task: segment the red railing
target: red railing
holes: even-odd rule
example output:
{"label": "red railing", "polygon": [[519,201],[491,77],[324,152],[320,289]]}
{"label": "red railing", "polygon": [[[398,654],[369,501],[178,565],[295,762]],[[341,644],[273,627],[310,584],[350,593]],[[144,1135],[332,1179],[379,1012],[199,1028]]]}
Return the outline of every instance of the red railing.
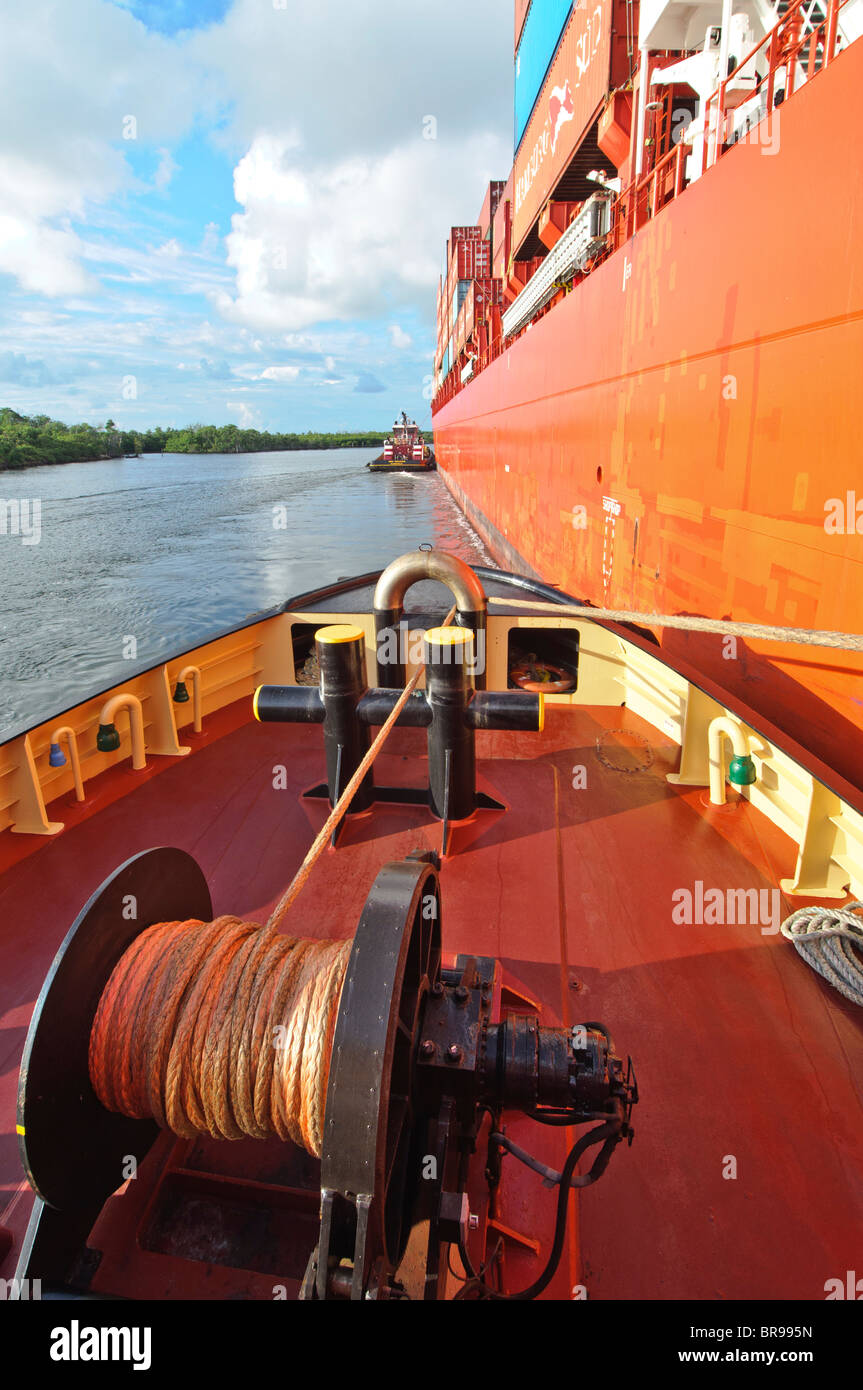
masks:
{"label": "red railing", "polygon": [[[728,112],[727,99],[729,84],[764,51],[767,57],[766,71],[753,85],[745,100],[764,95],[764,109],[759,108],[759,121],[770,119],[781,104],[794,93],[798,64],[805,70],[807,83],[836,57],[839,13],[850,0],[824,0],[826,12],[822,20],[812,25],[812,0],[793,0],[786,13],[720,84],[705,102],[702,173],[719,159],[734,142],[724,139]],[[621,247],[664,207],[676,199],[687,185],[686,162],[693,146],[681,142],[668,151],[651,169],[623,189],[612,206],[611,223],[605,251],[593,261],[594,266]],[[448,376],[431,404],[434,413],[463,389],[458,365]],[[474,376],[505,350],[504,340],[498,340],[475,358]],[[777,75],[785,71],[785,85],[777,92]]]}
{"label": "red railing", "polygon": [[660,159],[653,169],[622,191],[612,207],[612,225],[609,234],[609,252],[616,250],[663,207],[676,198],[685,186],[685,163],[691,147],[681,142]]}
{"label": "red railing", "polygon": [[784,69],[786,82],[781,90],[781,101],[787,100],[794,92],[798,64],[803,67],[808,81],[831,62],[836,54],[839,12],[849,0],[827,0],[825,17],[806,31],[805,24],[811,24],[812,0],[794,0],[782,18],[723,80],[705,103],[702,173],[724,153],[730,142],[726,140],[727,96],[729,86],[763,51],[767,59],[767,71],[753,87],[746,100],[765,94],[765,106],[758,119],[769,119],[781,103],[777,99],[776,78]]}

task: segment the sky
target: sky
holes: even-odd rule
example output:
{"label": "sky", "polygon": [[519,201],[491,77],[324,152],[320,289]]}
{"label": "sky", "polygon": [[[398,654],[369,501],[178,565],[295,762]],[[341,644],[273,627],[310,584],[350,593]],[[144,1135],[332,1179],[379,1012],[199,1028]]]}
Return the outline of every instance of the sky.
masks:
{"label": "sky", "polygon": [[403,409],[427,425],[435,338],[435,297],[450,225],[476,222],[488,180],[508,177],[512,159],[512,20],[508,0],[245,0],[0,0],[0,403],[24,413],[131,429],[202,422],[289,431],[384,428]]}

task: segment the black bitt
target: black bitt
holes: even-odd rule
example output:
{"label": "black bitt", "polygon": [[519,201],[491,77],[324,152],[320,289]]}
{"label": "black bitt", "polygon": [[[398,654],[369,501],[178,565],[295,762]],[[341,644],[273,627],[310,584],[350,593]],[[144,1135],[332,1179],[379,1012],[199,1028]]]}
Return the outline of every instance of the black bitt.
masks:
{"label": "black bitt", "polygon": [[443,821],[464,820],[474,812],[476,799],[476,767],[474,731],[467,718],[468,708],[475,694],[472,664],[473,639],[470,630],[456,627],[431,629],[425,636],[426,694],[432,717],[428,735],[429,800],[433,813]]}
{"label": "black bitt", "polygon": [[[362,628],[350,625],[335,625],[319,629],[315,634],[316,652],[320,673],[320,689],[285,686],[261,686],[254,697],[254,713],[259,722],[323,723],[328,788],[329,804],[334,805],[358,768],[370,745],[369,727],[357,717],[357,707],[366,689],[365,668],[365,637]],[[355,813],[367,809],[374,800],[374,776],[370,769],[351,800],[350,810]]]}
{"label": "black bitt", "polygon": [[[541,731],[543,724],[543,696],[526,692],[476,691],[475,636],[473,629],[454,626],[429,629],[424,635],[425,689],[412,692],[398,717],[399,726],[427,728],[429,783],[427,793],[407,788],[375,788],[373,772],[367,773],[351,802],[351,812],[364,811],[375,799],[427,805],[444,826],[442,851],[446,854],[449,824],[469,818],[477,808],[503,809],[500,803],[476,792],[475,730]],[[334,805],[370,748],[370,727],[383,725],[401,696],[403,687],[365,688],[365,638],[361,628],[342,625],[320,629],[315,636],[321,676],[320,690],[264,685],[255,694],[254,709],[257,720],[323,724],[327,771],[326,792]],[[324,796],[323,785],[306,795]]]}

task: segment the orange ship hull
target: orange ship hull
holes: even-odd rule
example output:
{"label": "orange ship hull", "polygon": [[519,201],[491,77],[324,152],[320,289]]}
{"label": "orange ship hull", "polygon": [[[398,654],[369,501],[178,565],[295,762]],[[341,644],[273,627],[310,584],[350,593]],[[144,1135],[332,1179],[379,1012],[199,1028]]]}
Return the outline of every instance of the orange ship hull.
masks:
{"label": "orange ship hull", "polygon": [[[863,479],[859,466],[861,426],[855,408],[863,392],[863,266],[853,250],[863,239],[863,177],[850,132],[863,128],[863,43],[853,44],[642,229],[435,414],[435,451],[444,480],[498,559],[599,604],[657,613],[685,613],[809,629],[863,632]],[[858,653],[656,630],[667,655],[683,657],[855,783],[863,787],[863,657]]]}

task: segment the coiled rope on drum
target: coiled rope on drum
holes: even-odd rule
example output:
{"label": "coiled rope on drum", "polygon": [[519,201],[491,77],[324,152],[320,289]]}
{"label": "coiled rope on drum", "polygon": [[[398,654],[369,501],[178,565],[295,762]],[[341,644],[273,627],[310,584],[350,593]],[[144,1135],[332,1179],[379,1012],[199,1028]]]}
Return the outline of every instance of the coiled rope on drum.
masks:
{"label": "coiled rope on drum", "polygon": [[792,941],[801,957],[835,988],[854,1004],[863,1005],[863,955],[859,954],[863,949],[863,901],[858,900],[841,907],[806,906],[796,911],[780,926],[783,936]]}
{"label": "coiled rope on drum", "polygon": [[337,1008],[352,941],[304,940],[281,936],[274,928],[228,916],[209,921],[160,922],[144,931],[121,957],[104,989],[91,1030],[88,1068],[95,1092],[105,1107],[134,1118],[152,1118],[162,1127],[189,1138],[200,1132],[224,1139],[278,1135],[320,1155],[326,1087]]}

